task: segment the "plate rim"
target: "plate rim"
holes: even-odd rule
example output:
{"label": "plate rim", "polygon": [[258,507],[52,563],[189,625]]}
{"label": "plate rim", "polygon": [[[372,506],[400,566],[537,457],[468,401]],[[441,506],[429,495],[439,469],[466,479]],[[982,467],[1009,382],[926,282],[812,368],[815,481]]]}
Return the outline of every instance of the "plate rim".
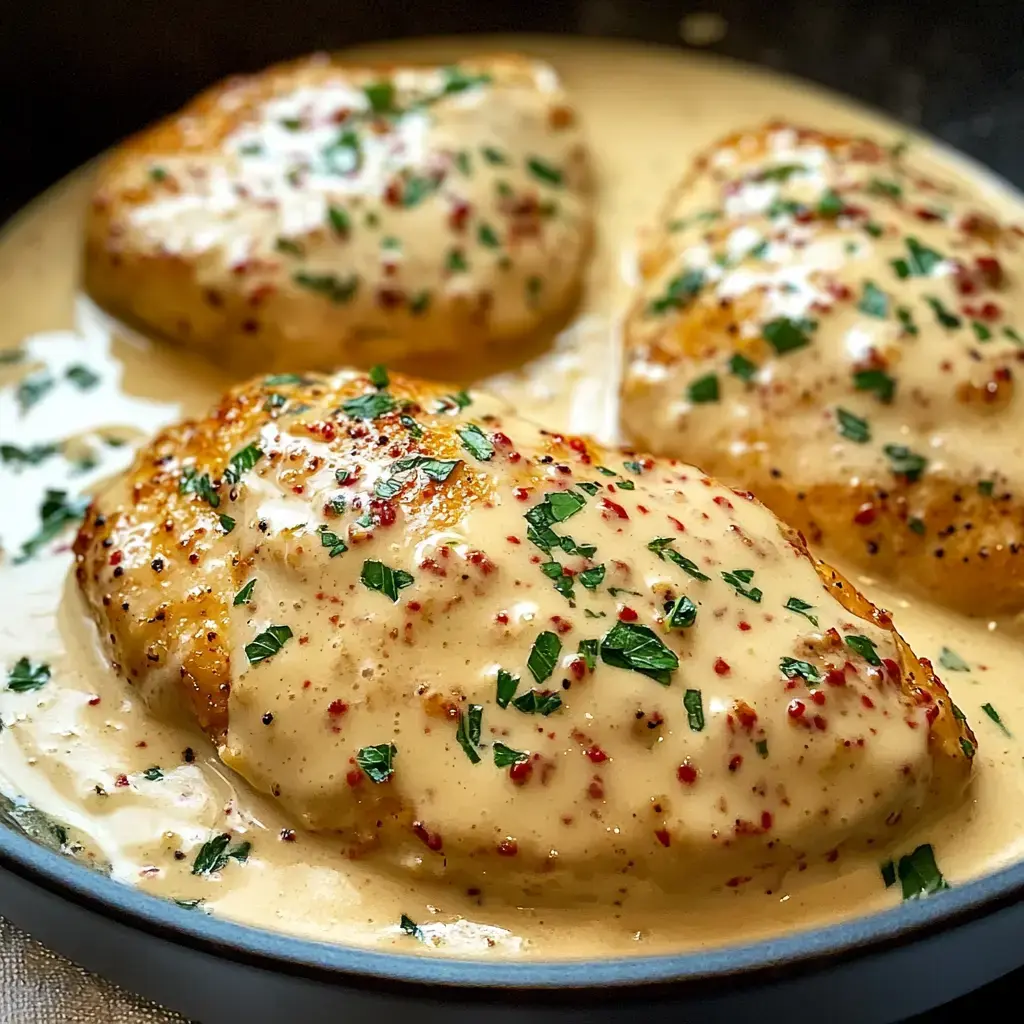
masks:
{"label": "plate rim", "polygon": [[420,955],[309,939],[187,909],[112,878],[66,854],[54,852],[6,825],[0,825],[0,869],[117,923],[189,949],[269,971],[334,984],[373,988],[383,983],[448,991],[479,1000],[511,988],[519,996],[540,995],[549,1000],[559,989],[572,996],[609,989],[708,989],[781,980],[794,974],[811,973],[926,938],[995,913],[1024,898],[1024,860],[927,898],[906,901],[895,907],[834,924],[756,941],[676,953],[577,959],[494,959]]}

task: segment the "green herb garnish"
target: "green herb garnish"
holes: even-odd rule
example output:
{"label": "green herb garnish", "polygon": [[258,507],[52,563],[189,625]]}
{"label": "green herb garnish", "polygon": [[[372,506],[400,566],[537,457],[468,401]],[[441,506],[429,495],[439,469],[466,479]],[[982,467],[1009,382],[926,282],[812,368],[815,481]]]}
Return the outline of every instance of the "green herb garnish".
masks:
{"label": "green herb garnish", "polygon": [[399,591],[413,584],[414,578],[411,574],[399,569],[393,569],[380,561],[367,559],[363,564],[360,580],[368,589],[380,592],[389,598],[393,602],[397,602]]}
{"label": "green herb garnish", "polygon": [[397,748],[393,742],[362,747],[356,754],[356,762],[365,775],[373,782],[379,784],[387,781],[392,775],[394,771],[394,760],[397,755]]}
{"label": "green herb garnish", "polygon": [[634,623],[627,623],[618,621],[601,640],[600,653],[602,660],[609,665],[638,672],[651,678],[665,686],[671,682],[671,673],[678,668],[679,663],[677,655],[663,643],[659,637],[648,627]]}

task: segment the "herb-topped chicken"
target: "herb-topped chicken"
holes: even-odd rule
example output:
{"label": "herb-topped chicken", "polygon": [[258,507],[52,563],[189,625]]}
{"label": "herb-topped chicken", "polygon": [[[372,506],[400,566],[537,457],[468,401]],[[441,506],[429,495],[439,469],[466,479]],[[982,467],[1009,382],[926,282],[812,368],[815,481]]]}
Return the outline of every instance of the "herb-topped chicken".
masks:
{"label": "herb-topped chicken", "polygon": [[318,56],[223,83],[121,147],[101,170],[88,223],[85,274],[90,293],[114,311],[240,372],[402,361],[437,371],[438,357],[481,358],[492,349],[517,344],[570,309],[578,293],[591,233],[587,157],[576,115],[552,68],[516,55],[467,61],[449,67],[359,67]]}
{"label": "herb-topped chicken", "polygon": [[881,849],[927,806],[956,797],[969,776],[975,740],[941,684],[894,631],[890,620],[835,573],[809,556],[802,539],[747,493],[727,489],[688,465],[603,449],[585,440],[545,432],[488,398],[377,371],[263,378],[235,389],[208,418],[168,429],[141,452],[134,467],[95,500],[76,543],[79,579],[117,669],[159,710],[185,706],[217,743],[223,761],[276,799],[310,830],[336,830],[351,855],[376,856],[393,868],[484,879],[541,902],[592,888],[595,876],[628,888],[634,878],[682,887],[732,885],[866,841]]}
{"label": "herb-topped chicken", "polygon": [[669,198],[641,257],[643,283],[627,323],[623,416],[629,435],[648,449],[693,460],[725,480],[749,488],[809,538],[880,574],[893,575],[970,614],[987,615],[1024,608],[1024,482],[1021,401],[1015,382],[1024,356],[1024,308],[1021,303],[1022,231],[999,223],[975,195],[934,180],[918,167],[916,157],[860,139],[776,125],[729,137],[710,150]]}

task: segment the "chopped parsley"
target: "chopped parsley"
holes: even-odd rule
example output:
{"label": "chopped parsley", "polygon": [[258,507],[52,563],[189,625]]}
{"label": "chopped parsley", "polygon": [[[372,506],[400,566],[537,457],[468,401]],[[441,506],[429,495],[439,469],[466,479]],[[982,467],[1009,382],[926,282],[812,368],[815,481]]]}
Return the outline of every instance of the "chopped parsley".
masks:
{"label": "chopped parsley", "polygon": [[235,607],[249,603],[255,588],[256,582],[256,578],[250,580],[236,593],[232,602]]}
{"label": "chopped parsley", "polygon": [[481,705],[470,704],[465,714],[460,711],[456,737],[463,750],[472,763],[479,763],[481,759],[477,749],[480,745],[482,716],[483,709]]}
{"label": "chopped parsley", "polygon": [[982,710],[1007,736],[1011,736],[1011,733],[1003,722],[999,714],[991,703],[982,704]]}
{"label": "chopped parsley", "polygon": [[555,590],[571,601],[575,596],[573,586],[573,577],[565,574],[563,566],[557,561],[551,561],[541,564],[540,568],[547,577],[553,580]]}
{"label": "chopped parsley", "polygon": [[0,462],[17,466],[24,466],[37,465],[54,455],[61,449],[55,444],[41,444],[33,445],[27,448],[21,448],[15,445],[6,443],[0,443]]}
{"label": "chopped parsley", "polygon": [[511,700],[514,696],[519,684],[521,678],[513,675],[504,669],[499,669],[497,674],[496,687],[496,703],[501,708],[506,708]]}
{"label": "chopped parsley", "polygon": [[236,527],[236,520],[230,516],[222,513],[218,517],[219,523],[225,534],[229,533]]}
{"label": "chopped parsley", "polygon": [[142,772],[143,777],[148,781],[157,781],[162,780],[165,776],[161,769],[157,766],[152,766]]}
{"label": "chopped parsley", "polygon": [[477,236],[479,243],[483,246],[489,248],[498,248],[501,244],[500,238],[492,227],[485,222],[481,222],[478,227]]}
{"label": "chopped parsley", "polygon": [[397,749],[395,743],[385,743],[360,748],[356,755],[356,763],[367,777],[373,782],[379,784],[387,781],[392,775],[394,771],[394,760],[397,755]]}
{"label": "chopped parsley", "polygon": [[864,290],[857,308],[862,312],[875,318],[884,318],[888,315],[889,301],[887,294],[876,286],[871,280],[865,281]]}
{"label": "chopped parsley", "polygon": [[956,329],[962,326],[962,322],[961,318],[950,312],[942,303],[938,298],[931,296],[925,296],[925,300],[932,309],[939,324],[948,329]]}
{"label": "chopped parsley", "polygon": [[468,271],[468,264],[462,250],[456,247],[449,250],[445,263],[446,269],[451,273],[460,273]]}
{"label": "chopped parsley", "polygon": [[100,381],[100,377],[94,372],[87,367],[81,364],[76,364],[65,370],[65,377],[73,383],[81,390],[90,390],[96,386]]}
{"label": "chopped parsley", "polygon": [[493,444],[480,427],[475,424],[469,424],[464,427],[459,428],[457,432],[465,449],[476,458],[482,461],[489,461],[493,456],[495,450]]}
{"label": "chopped parsley", "polygon": [[512,706],[521,712],[528,714],[539,714],[545,718],[559,709],[562,705],[560,696],[555,693],[539,691],[535,689],[530,690],[516,698],[512,702]]}
{"label": "chopped parsley", "polygon": [[704,272],[699,269],[690,269],[670,280],[663,295],[651,301],[646,309],[649,315],[662,315],[671,310],[683,310],[697,296],[704,284]]}
{"label": "chopped parsley", "polygon": [[543,631],[536,638],[528,658],[527,666],[536,681],[541,684],[550,677],[561,653],[561,641],[557,635],[550,631]]}
{"label": "chopped parsley", "polygon": [[245,646],[245,652],[250,664],[255,665],[278,653],[293,635],[292,629],[285,625],[272,625]]}
{"label": "chopped parsley", "polygon": [[979,342],[986,342],[992,339],[992,332],[986,325],[981,322],[976,320],[971,320],[971,327],[976,337]]}
{"label": "chopped parsley", "polygon": [[41,662],[33,664],[28,658],[23,656],[14,665],[8,672],[8,682],[7,689],[17,693],[29,692],[40,689],[50,681],[51,675],[51,669],[49,665]]}
{"label": "chopped parsley", "polygon": [[828,187],[820,198],[817,205],[817,211],[819,215],[825,218],[834,218],[839,216],[843,211],[845,204],[841,197],[832,189]]}
{"label": "chopped parsley", "polygon": [[413,584],[414,578],[411,574],[399,569],[393,569],[380,561],[367,559],[363,564],[360,577],[361,582],[369,589],[380,592],[389,598],[393,602],[397,602],[399,591]]}
{"label": "chopped parsley", "polygon": [[768,743],[766,739],[760,739],[755,742],[755,749],[760,757],[766,759],[769,753],[768,747]]}
{"label": "chopped parsley", "polygon": [[540,181],[551,186],[561,186],[563,182],[563,173],[557,168],[539,157],[528,157],[526,164],[527,168],[532,175]]}
{"label": "chopped parsley", "polygon": [[21,413],[23,415],[40,401],[56,384],[53,378],[48,372],[44,371],[28,377],[20,382],[15,392],[15,397]]}
{"label": "chopped parsley", "polygon": [[704,729],[705,722],[701,691],[696,689],[686,689],[683,699],[683,706],[687,713],[688,723],[691,731],[698,732]]}
{"label": "chopped parsley", "polygon": [[936,268],[944,259],[941,254],[924,246],[914,236],[907,236],[906,241],[909,256],[905,259],[901,257],[890,262],[899,279],[905,279],[911,276],[930,276]]}
{"label": "chopped parsley", "polygon": [[331,273],[316,274],[305,271],[298,271],[293,276],[294,283],[302,287],[323,295],[335,304],[343,304],[352,300],[358,289],[359,280],[357,275],[353,274],[344,278],[340,278]]}
{"label": "chopped parsley", "polygon": [[329,205],[327,211],[328,221],[333,231],[340,236],[347,236],[351,229],[351,219],[347,211],[342,208],[333,205]]}
{"label": "chopped parsley", "polygon": [[912,517],[914,516],[908,518],[907,524],[909,529],[913,532],[921,536],[925,534],[926,530],[926,526],[923,520],[918,517]]}
{"label": "chopped parsley", "polygon": [[679,663],[677,655],[663,643],[659,637],[647,626],[618,621],[601,640],[600,653],[602,660],[609,665],[638,672],[666,685],[670,684],[672,671],[678,668]]}
{"label": "chopped parsley", "polygon": [[578,645],[578,652],[583,659],[588,670],[592,671],[595,669],[598,655],[599,641],[595,639],[588,639],[586,640],[581,640]]}
{"label": "chopped parsley", "polygon": [[232,455],[228,466],[224,473],[224,479],[227,483],[234,484],[239,482],[243,474],[251,470],[263,456],[263,451],[257,445],[251,444]]}
{"label": "chopped parsley", "polygon": [[763,181],[787,182],[792,175],[806,173],[807,169],[805,166],[797,164],[781,164],[774,167],[763,170],[757,176],[757,180]]}
{"label": "chopped parsley", "polygon": [[481,153],[487,163],[493,166],[503,166],[509,163],[507,157],[498,149],[492,146],[482,146]]}
{"label": "chopped parsley", "polygon": [[604,580],[606,573],[606,567],[602,564],[580,572],[576,577],[580,584],[589,590],[595,590]]}
{"label": "chopped parsley", "polygon": [[324,524],[316,529],[320,537],[322,547],[328,550],[329,557],[334,558],[348,551],[347,543],[335,533],[327,529]]}
{"label": "chopped parsley", "polygon": [[941,651],[939,662],[941,666],[951,671],[970,671],[970,667],[957,653],[949,648],[944,646]]}
{"label": "chopped parsley", "polygon": [[977,490],[979,494],[985,497],[991,497],[994,491],[995,481],[993,480],[980,480],[977,485]]}
{"label": "chopped parsley", "polygon": [[908,483],[917,482],[927,465],[927,458],[915,453],[905,446],[889,444],[882,449],[890,461],[890,469],[895,475],[904,477]]}
{"label": "chopped parsley", "polygon": [[698,404],[718,402],[720,396],[718,376],[711,372],[691,382],[687,389],[687,397],[693,403]]}
{"label": "chopped parsley", "polygon": [[363,91],[369,103],[371,109],[374,113],[381,114],[394,111],[395,88],[392,82],[386,80],[376,81],[363,86]]}
{"label": "chopped parsley", "polygon": [[862,657],[871,665],[875,667],[880,667],[882,662],[877,652],[876,645],[870,638],[862,635],[852,635],[844,637],[844,641],[847,647]]}
{"label": "chopped parsley", "polygon": [[758,366],[743,355],[739,353],[734,353],[729,360],[729,372],[745,382],[751,381],[758,371]]}
{"label": "chopped parsley", "polygon": [[881,402],[888,404],[892,401],[895,391],[896,383],[895,379],[883,370],[873,369],[856,371],[853,376],[855,390],[873,392]]}
{"label": "chopped parsley", "polygon": [[919,330],[913,319],[911,310],[908,307],[902,306],[897,308],[896,312],[903,331],[909,335],[915,337],[919,334]]}
{"label": "chopped parsley", "polygon": [[388,373],[386,367],[378,364],[370,368],[368,376],[371,384],[379,390],[383,390],[387,388],[390,382]]}
{"label": "chopped parsley", "polygon": [[77,524],[84,514],[89,504],[89,499],[84,497],[70,498],[64,490],[47,489],[40,510],[41,524],[36,533],[23,543],[21,551],[14,561],[17,565],[36,555],[42,547],[57,537],[70,525]]}
{"label": "chopped parsley", "polygon": [[817,667],[808,662],[784,656],[780,661],[780,669],[783,675],[790,679],[801,678],[810,685],[820,683],[822,677]]}
{"label": "chopped parsley", "polygon": [[666,602],[664,609],[666,613],[666,624],[669,629],[679,629],[691,627],[695,621],[697,613],[697,609],[693,602],[685,595],[678,598],[673,602]]}
{"label": "chopped parsley", "polygon": [[515,750],[499,741],[493,744],[493,755],[494,765],[499,768],[504,768],[529,759],[529,755],[523,752]]}
{"label": "chopped parsley", "polygon": [[179,483],[179,493],[183,495],[188,494],[195,494],[205,501],[213,508],[217,508],[221,501],[212,482],[210,475],[206,473],[199,475],[194,467],[184,467]]}
{"label": "chopped parsley", "polygon": [[646,547],[653,552],[662,560],[670,560],[681,568],[694,578],[703,581],[709,581],[710,577],[700,571],[696,563],[679,553],[673,548],[674,538],[668,537],[662,537],[651,541]]}
{"label": "chopped parsley", "polygon": [[410,433],[414,439],[419,439],[423,437],[423,428],[411,417],[404,414],[400,416],[400,422]]}
{"label": "chopped parsley", "polygon": [[767,322],[762,327],[762,333],[765,339],[773,348],[777,354],[783,354],[803,348],[811,343],[807,332],[813,329],[813,322],[805,320],[795,320],[785,317],[780,317]]}
{"label": "chopped parsley", "polygon": [[300,244],[283,236],[279,236],[275,241],[275,250],[284,254],[293,255],[299,257],[304,256],[304,249]]}
{"label": "chopped parsley", "polygon": [[191,871],[192,875],[208,875],[223,869],[231,858],[243,864],[248,858],[252,843],[246,841],[231,847],[231,836],[227,833],[222,833],[206,841],[200,848],[195,858]]}
{"label": "chopped parsley", "polygon": [[785,608],[803,616],[809,620],[816,628],[819,624],[816,616],[809,614],[810,611],[814,606],[795,596],[789,598],[785,604]]}
{"label": "chopped parsley", "polygon": [[425,937],[421,928],[406,915],[403,913],[400,918],[400,928],[404,933],[421,941],[425,941]]}
{"label": "chopped parsley", "polygon": [[361,164],[363,156],[359,136],[350,129],[346,129],[341,132],[336,140],[323,149],[322,153],[327,173],[342,175],[347,175],[357,171]]}
{"label": "chopped parsley", "polygon": [[756,587],[748,587],[754,576],[754,570],[746,569],[739,569],[721,573],[723,579],[726,583],[735,588],[738,593],[756,603],[760,603],[763,595],[761,590]]}
{"label": "chopped parsley", "polygon": [[888,888],[899,878],[903,900],[917,899],[949,888],[936,864],[933,850],[931,844],[924,844],[917,847],[911,854],[900,857],[894,868],[892,860],[883,865],[881,869],[883,880]]}
{"label": "chopped parsley", "polygon": [[396,407],[396,402],[390,394],[378,391],[349,399],[342,403],[342,410],[346,415],[358,419],[375,419],[394,411]]}
{"label": "chopped parsley", "polygon": [[840,435],[856,443],[866,443],[872,439],[868,421],[841,407],[836,407],[837,428]]}

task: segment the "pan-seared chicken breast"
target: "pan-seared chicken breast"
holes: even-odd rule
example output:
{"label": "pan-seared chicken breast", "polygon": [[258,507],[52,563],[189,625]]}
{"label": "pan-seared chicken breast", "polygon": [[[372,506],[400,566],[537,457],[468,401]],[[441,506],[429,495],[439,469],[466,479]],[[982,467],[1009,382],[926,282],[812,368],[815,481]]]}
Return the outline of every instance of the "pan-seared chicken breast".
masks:
{"label": "pan-seared chicken breast", "polygon": [[613,450],[539,429],[491,398],[375,373],[267,377],[236,388],[207,418],[168,429],[141,452],[133,468],[95,500],[76,542],[78,578],[118,671],[162,714],[185,708],[213,738],[224,761],[313,830],[337,830],[348,850],[393,868],[509,886],[506,897],[546,902],[592,895],[594,878],[647,879],[674,889],[734,885],[867,842],[880,850],[932,804],[956,797],[969,776],[975,740],[940,682],[896,633],[889,618],[807,551],[802,539],[747,493],[726,488],[688,465]]}
{"label": "pan-seared chicken breast", "polygon": [[587,155],[573,108],[552,67],[518,56],[486,58],[446,67],[351,66],[319,56],[227,81],[204,93],[175,115],[124,143],[101,169],[87,226],[85,277],[90,293],[110,310],[240,372],[394,362],[423,366],[436,375],[438,358],[457,356],[463,363],[547,328],[571,308],[577,295],[591,235]]}
{"label": "pan-seared chicken breast", "polygon": [[781,125],[729,137],[711,149],[667,201],[656,229],[643,246],[639,294],[628,318],[622,416],[633,440],[658,453],[685,457],[735,485],[747,487],[811,540],[879,575],[894,575],[964,612],[985,616],[1024,608],[1024,408],[1017,384],[1024,357],[1024,306],[1021,301],[1022,231],[999,223],[976,196],[936,180],[916,166],[916,157],[863,140]]}

